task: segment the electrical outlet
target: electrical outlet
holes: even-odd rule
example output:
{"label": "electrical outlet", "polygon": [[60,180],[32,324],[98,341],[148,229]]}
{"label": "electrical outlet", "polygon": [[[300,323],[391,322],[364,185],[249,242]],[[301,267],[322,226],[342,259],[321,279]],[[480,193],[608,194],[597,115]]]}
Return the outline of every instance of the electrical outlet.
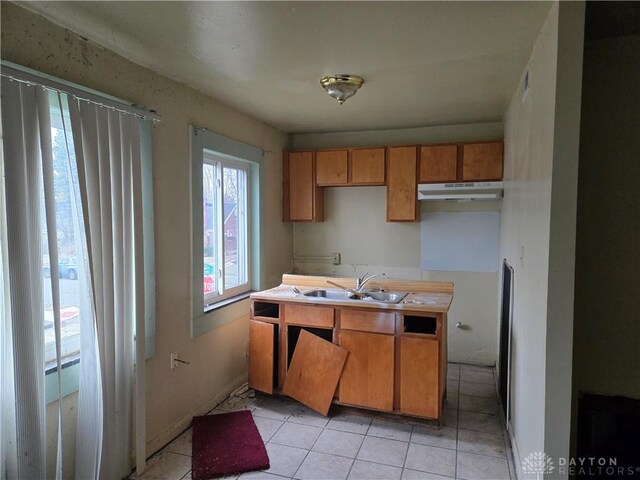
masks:
{"label": "electrical outlet", "polygon": [[172,369],[176,368],[176,364],[175,359],[178,358],[178,353],[179,352],[175,351],[170,354],[170,369]]}
{"label": "electrical outlet", "polygon": [[339,253],[334,253],[336,252],[332,253],[333,258],[332,261],[333,265],[340,265],[341,261],[341,254]]}

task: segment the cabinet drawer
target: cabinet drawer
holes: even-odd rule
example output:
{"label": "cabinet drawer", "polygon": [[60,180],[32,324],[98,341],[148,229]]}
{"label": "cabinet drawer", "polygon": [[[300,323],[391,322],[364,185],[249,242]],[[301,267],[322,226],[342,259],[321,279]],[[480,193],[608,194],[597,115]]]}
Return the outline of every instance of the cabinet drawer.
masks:
{"label": "cabinet drawer", "polygon": [[334,322],[333,308],[288,304],[284,304],[284,317],[287,324],[305,325],[322,327],[333,328]]}
{"label": "cabinet drawer", "polygon": [[341,310],[340,316],[341,322],[341,329],[379,333],[393,334],[395,330],[395,315],[390,313],[371,312],[352,310]]}

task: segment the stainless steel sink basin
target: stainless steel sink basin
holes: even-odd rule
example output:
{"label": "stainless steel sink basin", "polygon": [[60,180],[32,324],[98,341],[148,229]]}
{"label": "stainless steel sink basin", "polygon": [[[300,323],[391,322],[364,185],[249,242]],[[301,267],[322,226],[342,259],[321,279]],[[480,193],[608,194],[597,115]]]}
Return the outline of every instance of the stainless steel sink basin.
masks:
{"label": "stainless steel sink basin", "polygon": [[351,294],[346,291],[334,290],[316,289],[303,293],[303,295],[308,297],[323,298],[335,300],[350,300]]}
{"label": "stainless steel sink basin", "polygon": [[393,292],[365,291],[362,292],[362,297],[359,297],[350,293],[351,292],[337,290],[316,289],[303,293],[304,296],[316,298],[324,298],[330,300],[348,300],[358,302],[362,301],[386,303],[396,304],[402,301],[408,293],[404,292]]}
{"label": "stainless steel sink basin", "polygon": [[396,304],[400,302],[405,298],[408,293],[406,292],[363,292],[367,295],[361,300],[366,301],[370,301],[388,303]]}

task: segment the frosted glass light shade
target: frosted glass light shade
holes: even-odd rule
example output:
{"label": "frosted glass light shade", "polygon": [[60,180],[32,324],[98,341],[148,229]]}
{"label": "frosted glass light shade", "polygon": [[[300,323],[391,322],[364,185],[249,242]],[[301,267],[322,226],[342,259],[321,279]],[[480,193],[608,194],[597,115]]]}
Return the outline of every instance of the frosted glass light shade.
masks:
{"label": "frosted glass light shade", "polygon": [[321,84],[325,89],[328,95],[336,99],[339,104],[343,104],[347,99],[355,95],[364,82],[363,78],[353,75],[341,74],[322,77],[320,81]]}

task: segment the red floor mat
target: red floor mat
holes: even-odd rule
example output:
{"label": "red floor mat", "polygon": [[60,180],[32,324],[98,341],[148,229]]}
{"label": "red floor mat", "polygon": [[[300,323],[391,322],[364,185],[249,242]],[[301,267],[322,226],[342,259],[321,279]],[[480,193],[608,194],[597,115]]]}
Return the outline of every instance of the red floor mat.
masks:
{"label": "red floor mat", "polygon": [[269,459],[264,445],[250,411],[245,410],[231,413],[194,417],[193,421],[192,454],[192,476],[194,480],[203,480],[251,471],[260,470],[269,468]]}

